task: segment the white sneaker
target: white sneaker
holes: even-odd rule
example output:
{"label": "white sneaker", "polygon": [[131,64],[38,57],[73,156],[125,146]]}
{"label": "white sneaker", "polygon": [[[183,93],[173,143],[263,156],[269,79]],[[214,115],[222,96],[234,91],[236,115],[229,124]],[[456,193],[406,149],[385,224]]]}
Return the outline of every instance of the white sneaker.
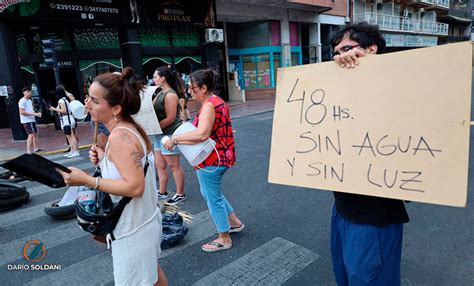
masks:
{"label": "white sneaker", "polygon": [[71,158],[78,157],[80,156],[80,152],[78,151],[74,151],[76,152],[70,152],[72,153],[65,157],[67,158]]}
{"label": "white sneaker", "polygon": [[64,157],[68,158],[73,152],[74,151],[70,151],[69,153],[64,154]]}

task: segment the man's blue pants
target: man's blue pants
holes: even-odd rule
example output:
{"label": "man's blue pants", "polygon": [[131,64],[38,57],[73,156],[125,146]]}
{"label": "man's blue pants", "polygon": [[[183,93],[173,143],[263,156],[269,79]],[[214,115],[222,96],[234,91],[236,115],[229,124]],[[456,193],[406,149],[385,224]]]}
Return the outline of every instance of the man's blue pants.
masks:
{"label": "man's blue pants", "polygon": [[339,286],[375,285],[392,286],[400,286],[400,268],[403,233],[403,224],[391,224],[384,227],[379,227],[366,224],[358,224],[350,221],[341,216],[334,206],[331,227],[331,249],[333,268],[336,281]]}

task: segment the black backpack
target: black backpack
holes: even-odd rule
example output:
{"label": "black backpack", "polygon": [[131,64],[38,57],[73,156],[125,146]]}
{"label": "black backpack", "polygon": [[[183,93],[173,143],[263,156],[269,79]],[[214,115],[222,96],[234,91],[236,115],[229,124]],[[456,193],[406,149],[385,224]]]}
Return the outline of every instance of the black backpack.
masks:
{"label": "black backpack", "polygon": [[[115,240],[113,233],[114,230],[126,205],[131,201],[132,197],[124,197],[116,204],[113,203],[109,193],[98,191],[96,189],[96,213],[92,213],[87,211],[84,206],[80,204],[78,200],[75,201],[75,208],[79,226],[85,231],[93,234],[95,239],[101,242],[106,242],[106,238],[110,233],[111,240]],[[149,165],[148,158],[144,167],[144,174],[146,175]],[[101,175],[100,168],[97,168],[93,176],[97,177]]]}

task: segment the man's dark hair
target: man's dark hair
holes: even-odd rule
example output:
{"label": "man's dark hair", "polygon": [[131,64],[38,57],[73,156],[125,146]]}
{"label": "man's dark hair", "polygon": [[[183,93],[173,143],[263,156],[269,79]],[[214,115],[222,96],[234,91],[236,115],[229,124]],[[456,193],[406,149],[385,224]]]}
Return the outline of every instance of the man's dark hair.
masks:
{"label": "man's dark hair", "polygon": [[377,25],[371,25],[365,22],[361,22],[361,23],[345,25],[339,27],[337,31],[332,35],[331,39],[331,43],[332,49],[340,43],[346,34],[350,40],[357,42],[363,49],[365,49],[373,45],[377,45],[377,54],[382,53],[386,45],[386,42]]}
{"label": "man's dark hair", "polygon": [[22,93],[26,91],[31,91],[32,90],[30,86],[24,86],[22,89]]}

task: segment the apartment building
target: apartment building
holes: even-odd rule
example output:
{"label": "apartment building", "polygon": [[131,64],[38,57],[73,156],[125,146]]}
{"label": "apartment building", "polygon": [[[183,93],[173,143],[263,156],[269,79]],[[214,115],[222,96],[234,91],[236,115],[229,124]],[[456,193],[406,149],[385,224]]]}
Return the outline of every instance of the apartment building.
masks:
{"label": "apartment building", "polygon": [[349,22],[349,0],[216,0],[216,11],[218,27],[223,27],[225,41],[221,47],[222,59],[226,64],[229,99],[236,101],[243,101],[247,99],[274,96],[275,91],[278,68],[317,62],[330,59],[329,37],[335,28]]}
{"label": "apartment building", "polygon": [[449,9],[447,14],[443,14],[438,17],[439,21],[445,23],[449,24],[448,32],[448,36],[440,39],[440,43],[449,43],[462,41],[466,41],[471,39],[472,21],[472,0],[451,0],[449,5]]}
{"label": "apartment building", "polygon": [[352,18],[354,22],[360,22],[364,21],[372,24],[376,24],[382,30],[387,43],[387,51],[394,51],[417,47],[435,46],[446,41],[449,31],[450,24],[446,22],[441,22],[439,18],[447,15],[450,7],[450,0],[400,0],[396,1],[376,0],[356,0],[353,4]]}

